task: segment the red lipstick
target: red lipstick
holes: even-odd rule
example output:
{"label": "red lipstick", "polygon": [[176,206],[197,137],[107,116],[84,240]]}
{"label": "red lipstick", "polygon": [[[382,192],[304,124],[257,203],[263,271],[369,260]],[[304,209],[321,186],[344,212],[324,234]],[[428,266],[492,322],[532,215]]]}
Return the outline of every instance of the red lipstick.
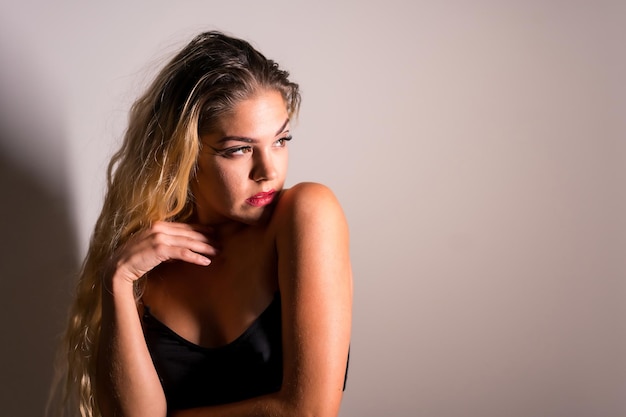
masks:
{"label": "red lipstick", "polygon": [[247,199],[246,202],[251,205],[257,207],[262,207],[270,204],[273,200],[275,193],[273,189],[268,191],[259,193]]}

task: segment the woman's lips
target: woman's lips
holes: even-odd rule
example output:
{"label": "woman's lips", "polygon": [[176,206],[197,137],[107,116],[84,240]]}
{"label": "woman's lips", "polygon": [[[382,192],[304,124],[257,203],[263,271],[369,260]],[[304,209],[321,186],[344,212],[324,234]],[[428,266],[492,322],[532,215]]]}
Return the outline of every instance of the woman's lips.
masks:
{"label": "woman's lips", "polygon": [[275,193],[273,189],[268,191],[259,193],[247,199],[246,202],[251,205],[257,207],[262,207],[270,204],[273,200]]}

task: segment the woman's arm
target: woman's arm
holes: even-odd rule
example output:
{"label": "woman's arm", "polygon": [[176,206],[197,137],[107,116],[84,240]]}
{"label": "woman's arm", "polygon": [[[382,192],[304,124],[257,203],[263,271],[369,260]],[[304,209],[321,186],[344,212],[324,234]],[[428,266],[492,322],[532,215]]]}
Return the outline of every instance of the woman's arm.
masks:
{"label": "woman's arm", "polygon": [[325,187],[317,184],[301,184],[289,197],[290,223],[278,237],[279,259],[279,286],[285,300],[283,307],[284,373],[283,393],[294,406],[295,415],[334,416],[338,414],[343,388],[350,338],[352,299],[352,276],[349,255],[349,244],[348,229],[343,212],[331,191]]}
{"label": "woman's arm", "polygon": [[282,388],[279,392],[258,397],[236,403],[172,412],[169,417],[239,417],[262,416],[266,417],[297,416],[335,417],[338,413],[342,396],[350,339],[352,296],[352,277],[349,256],[348,227],[339,203],[329,189],[319,184],[304,183],[287,190],[281,198],[274,215],[278,222],[277,238],[279,283],[282,303],[284,372]]}
{"label": "woman's arm", "polygon": [[145,341],[134,296],[133,283],[162,262],[175,259],[206,266],[211,262],[205,255],[212,255],[216,252],[208,243],[206,236],[187,224],[159,222],[149,229],[134,237],[119,250],[110,272],[104,279],[103,288],[101,331],[98,348],[97,377],[95,390],[98,404],[103,416],[145,417],[155,417],[166,416],[167,408],[164,394]]}
{"label": "woman's arm", "polygon": [[96,388],[97,400],[103,416],[165,416],[167,408],[164,394],[146,345],[135,301],[132,282],[125,282],[114,275],[109,282],[110,289],[103,294],[102,322],[97,365],[97,384]]}

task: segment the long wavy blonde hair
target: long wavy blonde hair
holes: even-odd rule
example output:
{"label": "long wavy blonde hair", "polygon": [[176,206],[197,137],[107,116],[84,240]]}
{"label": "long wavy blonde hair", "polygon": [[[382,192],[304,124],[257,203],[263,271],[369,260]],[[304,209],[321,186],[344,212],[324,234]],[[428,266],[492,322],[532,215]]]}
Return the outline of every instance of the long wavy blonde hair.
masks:
{"label": "long wavy blonde hair", "polygon": [[[70,311],[68,324],[60,351],[57,372],[46,414],[65,415],[91,417],[101,417],[95,394],[95,377],[101,321],[103,279],[114,253],[132,234],[150,227],[153,222],[162,220],[187,221],[193,214],[194,206],[189,184],[194,175],[200,146],[199,136],[210,129],[217,118],[232,110],[237,103],[264,89],[277,90],[283,95],[290,117],[298,112],[300,101],[298,85],[288,80],[289,74],[253,48],[248,42],[227,36],[219,32],[206,32],[197,36],[178,53],[161,71],[145,93],[132,106],[122,146],[109,163],[107,174],[107,191],[78,280],[75,299]],[[141,297],[142,280],[135,284],[135,298]]]}

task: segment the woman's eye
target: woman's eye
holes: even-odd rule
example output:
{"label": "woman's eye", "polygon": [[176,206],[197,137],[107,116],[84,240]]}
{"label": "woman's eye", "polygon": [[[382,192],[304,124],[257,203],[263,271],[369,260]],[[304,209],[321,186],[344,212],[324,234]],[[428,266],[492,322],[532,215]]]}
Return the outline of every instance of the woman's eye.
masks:
{"label": "woman's eye", "polygon": [[244,155],[249,153],[252,152],[252,147],[248,146],[242,146],[240,147],[230,148],[226,149],[221,152],[224,156],[233,156]]}
{"label": "woman's eye", "polygon": [[285,147],[288,141],[292,140],[292,136],[286,136],[288,137],[281,138],[276,141],[275,144],[276,147]]}

